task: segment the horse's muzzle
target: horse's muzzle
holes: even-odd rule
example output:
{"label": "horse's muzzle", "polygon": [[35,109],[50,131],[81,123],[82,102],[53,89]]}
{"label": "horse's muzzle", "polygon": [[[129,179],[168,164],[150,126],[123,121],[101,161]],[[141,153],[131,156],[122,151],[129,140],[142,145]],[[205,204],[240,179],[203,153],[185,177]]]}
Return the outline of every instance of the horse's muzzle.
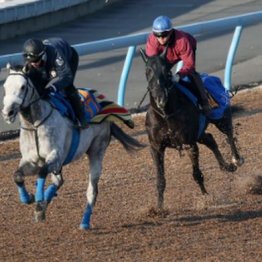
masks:
{"label": "horse's muzzle", "polygon": [[15,120],[17,113],[17,111],[13,109],[6,111],[4,108],[2,111],[2,115],[6,123],[7,122],[9,124],[13,123]]}
{"label": "horse's muzzle", "polygon": [[160,97],[157,97],[156,100],[157,107],[162,110],[164,109],[166,104],[166,100],[164,96]]}

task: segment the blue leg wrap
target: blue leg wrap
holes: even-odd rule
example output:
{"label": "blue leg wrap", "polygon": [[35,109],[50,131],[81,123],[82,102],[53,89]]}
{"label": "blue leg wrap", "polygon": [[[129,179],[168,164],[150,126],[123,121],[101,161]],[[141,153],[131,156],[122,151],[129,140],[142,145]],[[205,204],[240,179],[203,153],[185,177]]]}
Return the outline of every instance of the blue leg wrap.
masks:
{"label": "blue leg wrap", "polygon": [[38,178],[37,180],[36,189],[35,200],[36,202],[40,202],[44,201],[44,192],[45,182],[45,178]]}
{"label": "blue leg wrap", "polygon": [[17,186],[18,188],[19,196],[20,200],[22,203],[27,204],[31,202],[31,197],[27,191],[24,185],[22,186]]}
{"label": "blue leg wrap", "polygon": [[51,184],[51,186],[50,184],[46,190],[45,191],[44,196],[45,202],[46,200],[49,204],[55,195],[56,197],[57,188],[58,188],[55,184]]}
{"label": "blue leg wrap", "polygon": [[92,207],[88,204],[86,208],[83,216],[82,221],[80,225],[80,228],[86,230],[90,228],[90,221],[92,213]]}

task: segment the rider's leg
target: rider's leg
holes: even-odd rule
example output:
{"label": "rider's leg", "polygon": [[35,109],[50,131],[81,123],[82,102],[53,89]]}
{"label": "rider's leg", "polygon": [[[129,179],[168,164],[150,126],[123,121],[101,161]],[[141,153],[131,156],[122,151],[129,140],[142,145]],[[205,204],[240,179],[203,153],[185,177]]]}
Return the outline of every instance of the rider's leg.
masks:
{"label": "rider's leg", "polygon": [[201,106],[202,104],[203,112],[206,114],[210,113],[211,109],[211,105],[210,107],[208,100],[208,97],[199,74],[196,72],[195,72],[190,75],[195,85],[197,91],[199,95]]}
{"label": "rider's leg", "polygon": [[[82,128],[84,128],[88,126],[88,124],[87,120],[85,116],[84,108],[81,101],[80,97],[78,94],[77,90],[74,85],[65,88],[66,95],[70,101],[71,104],[76,115],[76,116],[80,123]],[[72,56],[70,61],[70,65],[73,75],[75,76],[78,67],[79,61],[79,56],[76,50],[72,47]]]}
{"label": "rider's leg", "polygon": [[88,122],[85,116],[84,107],[81,101],[81,99],[78,93],[76,88],[73,85],[66,88],[66,94],[72,106],[77,118],[79,121],[82,127],[84,128],[88,126]]}

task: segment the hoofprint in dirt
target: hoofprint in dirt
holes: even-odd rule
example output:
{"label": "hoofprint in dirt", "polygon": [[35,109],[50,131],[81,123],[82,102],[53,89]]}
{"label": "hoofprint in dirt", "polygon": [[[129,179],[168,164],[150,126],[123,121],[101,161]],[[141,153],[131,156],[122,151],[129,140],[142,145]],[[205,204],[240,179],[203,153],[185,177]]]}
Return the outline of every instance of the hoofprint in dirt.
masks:
{"label": "hoofprint in dirt", "polygon": [[[33,210],[30,206],[20,205],[12,175],[18,164],[19,152],[17,140],[0,144],[0,223],[1,227],[0,242],[0,261],[54,261],[58,260],[69,261],[262,261],[262,194],[251,194],[249,188],[253,188],[256,178],[262,176],[262,108],[261,104],[262,89],[256,89],[251,92],[240,93],[232,100],[239,110],[234,117],[238,145],[241,153],[245,158],[245,164],[233,174],[221,172],[211,152],[200,145],[200,162],[205,178],[208,196],[203,198],[191,176],[191,165],[187,155],[180,157],[177,151],[171,150],[166,151],[166,170],[167,186],[165,198],[165,213],[161,216],[155,216],[153,210],[156,204],[156,183],[151,156],[147,147],[134,156],[126,154],[117,142],[111,144],[105,158],[102,177],[99,186],[100,192],[92,221],[93,229],[88,232],[83,232],[77,228],[83,206],[88,173],[86,162],[82,159],[66,167],[64,173],[65,183],[59,194],[59,198],[54,200],[47,213],[47,222],[36,224],[32,218]],[[147,138],[144,132],[144,115],[135,116],[136,129],[128,132],[136,137],[142,142],[147,143]],[[222,153],[229,157],[228,146],[223,142],[219,143]],[[210,126],[218,142],[225,141],[218,132]],[[34,179],[27,189],[34,189]]]}

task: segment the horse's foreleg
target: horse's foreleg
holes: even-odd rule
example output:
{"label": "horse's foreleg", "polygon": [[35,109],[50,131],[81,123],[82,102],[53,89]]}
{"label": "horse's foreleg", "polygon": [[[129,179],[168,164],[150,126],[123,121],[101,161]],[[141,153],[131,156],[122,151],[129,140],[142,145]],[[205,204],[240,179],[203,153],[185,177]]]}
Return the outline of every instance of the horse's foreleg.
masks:
{"label": "horse's foreleg", "polygon": [[215,140],[211,134],[209,133],[204,133],[201,138],[198,142],[207,146],[214,154],[219,164],[221,170],[225,170],[229,172],[233,172],[237,169],[235,165],[231,163],[230,164],[226,163],[223,157],[218,148],[218,146]]}
{"label": "horse's foreleg", "polygon": [[61,168],[61,162],[55,150],[48,155],[45,160],[45,164],[41,167],[39,171],[38,176],[36,187],[35,200],[36,202],[35,217],[36,222],[45,220],[45,212],[47,207],[48,201],[49,200],[54,196],[57,189],[56,185],[52,186],[48,189],[46,193],[45,192],[45,186],[46,178],[49,173],[52,173],[60,170]]}
{"label": "horse's foreleg", "polygon": [[62,186],[64,181],[62,175],[62,170],[58,173],[53,173],[51,174],[52,184],[51,183],[45,191],[44,194],[44,199],[47,203],[48,204],[52,201],[53,197],[57,195],[57,193],[58,189]]}
{"label": "horse's foreleg", "polygon": [[193,177],[195,181],[196,181],[199,186],[201,190],[202,194],[207,194],[206,187],[205,189],[204,182],[204,177],[200,169],[199,168],[199,150],[197,144],[195,144],[187,151],[192,163],[193,171]]}
{"label": "horse's foreleg", "polygon": [[151,154],[156,168],[157,176],[157,185],[158,201],[157,206],[160,211],[164,210],[163,209],[164,199],[164,193],[166,186],[166,182],[164,170],[164,155],[165,151],[164,149],[160,149],[158,150],[151,146]]}
{"label": "horse's foreleg", "polygon": [[38,170],[36,165],[30,162],[24,162],[22,159],[20,162],[19,168],[15,171],[14,176],[14,182],[16,183],[18,190],[19,196],[21,203],[26,204],[30,204],[34,202],[34,195],[30,193],[28,193],[25,186],[24,179],[25,175],[30,175],[34,174]]}

